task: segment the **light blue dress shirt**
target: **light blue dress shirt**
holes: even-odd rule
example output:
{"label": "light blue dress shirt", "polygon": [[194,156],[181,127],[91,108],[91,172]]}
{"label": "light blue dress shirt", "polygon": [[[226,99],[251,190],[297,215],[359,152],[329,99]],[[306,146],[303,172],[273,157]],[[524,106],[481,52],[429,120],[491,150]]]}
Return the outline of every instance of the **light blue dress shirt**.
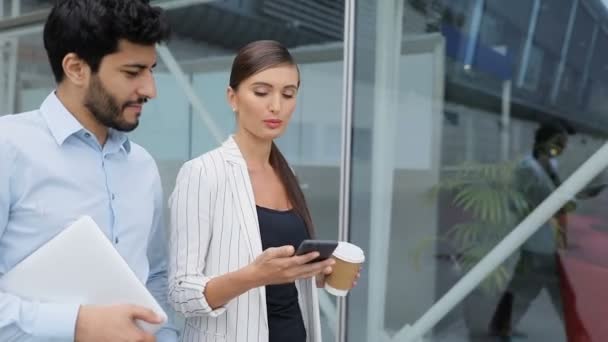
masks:
{"label": "light blue dress shirt", "polygon": [[[86,214],[92,217],[138,277],[166,310],[167,285],[166,234],[164,227],[161,183],[157,167],[152,157],[141,147],[130,141],[124,133],[111,130],[107,141],[104,146],[71,115],[53,92],[46,99],[39,110],[0,117],[0,276],[5,273],[79,217]],[[0,293],[0,341],[73,341],[79,303],[38,303],[22,299],[8,293]],[[158,341],[177,341],[177,331],[168,323],[157,334]]]}
{"label": "light blue dress shirt", "polygon": [[[557,187],[538,161],[531,155],[527,155],[519,164],[516,172],[519,189],[526,198],[531,210],[535,208],[554,192]],[[557,245],[556,232],[550,220],[541,226],[521,247],[525,250],[530,251],[535,253],[553,255],[557,250]],[[555,167],[556,162],[550,162],[552,167]],[[556,173],[558,169],[553,169]],[[522,216],[521,220],[526,218]]]}

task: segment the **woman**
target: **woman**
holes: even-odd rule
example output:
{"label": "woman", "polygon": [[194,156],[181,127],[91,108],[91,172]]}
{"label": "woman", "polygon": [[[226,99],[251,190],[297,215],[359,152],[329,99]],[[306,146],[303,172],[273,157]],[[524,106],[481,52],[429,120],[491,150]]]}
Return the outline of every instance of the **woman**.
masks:
{"label": "woman", "polygon": [[264,342],[287,341],[292,342],[321,341],[320,321],[314,276],[331,273],[332,259],[308,264],[319,255],[315,252],[295,257],[294,252],[302,240],[314,237],[312,221],[303,194],[291,169],[273,141],[285,131],[294,110],[300,81],[298,68],[286,48],[274,41],[256,41],[242,48],[233,62],[227,94],[229,103],[236,114],[236,132],[220,147],[186,163],[179,172],[175,189],[171,197],[171,258],[169,262],[169,297],[175,309],[187,317],[183,341],[213,341]]}

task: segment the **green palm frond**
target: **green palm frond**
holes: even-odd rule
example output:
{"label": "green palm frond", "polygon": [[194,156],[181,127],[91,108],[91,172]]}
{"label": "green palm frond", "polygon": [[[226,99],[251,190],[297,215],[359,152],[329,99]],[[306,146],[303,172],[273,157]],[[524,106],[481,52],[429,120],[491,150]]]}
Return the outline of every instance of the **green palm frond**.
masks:
{"label": "green palm frond", "polygon": [[[435,199],[442,193],[450,193],[452,198],[452,205],[469,214],[472,221],[457,223],[441,236],[423,240],[415,250],[413,258],[418,265],[424,249],[429,248],[434,241],[445,241],[456,250],[457,261],[466,272],[472,268],[513,229],[519,219],[529,213],[531,209],[525,195],[527,187],[536,185],[530,179],[530,184],[522,183],[522,178],[527,182],[527,178],[518,173],[518,161],[507,161],[495,163],[483,163],[467,162],[452,170],[436,185],[429,190],[428,195],[429,199]],[[505,266],[501,265],[486,278],[480,287],[486,291],[502,290],[508,281],[509,273]]]}
{"label": "green palm frond", "polygon": [[485,278],[481,284],[481,288],[487,293],[498,293],[502,291],[506,287],[510,277],[508,270],[502,265],[497,268]]}
{"label": "green palm frond", "polygon": [[477,222],[468,222],[454,225],[452,229],[446,234],[446,239],[452,244],[456,246],[459,251],[468,247],[476,243],[479,239],[482,234],[484,234],[486,227],[483,223]]}
{"label": "green palm frond", "polygon": [[504,191],[482,184],[473,184],[468,187],[464,187],[460,190],[456,192],[453,200],[453,204],[465,211],[469,212],[477,219],[493,223],[504,222],[508,211],[509,204],[511,200],[509,196],[505,196]]}

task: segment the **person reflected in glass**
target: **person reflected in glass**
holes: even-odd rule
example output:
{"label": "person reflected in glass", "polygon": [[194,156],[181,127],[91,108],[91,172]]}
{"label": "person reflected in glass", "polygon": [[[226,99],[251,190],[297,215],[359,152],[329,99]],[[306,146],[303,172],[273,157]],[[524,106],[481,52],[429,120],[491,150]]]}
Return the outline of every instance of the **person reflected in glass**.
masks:
{"label": "person reflected in glass", "polygon": [[[558,316],[563,321],[563,314],[557,254],[558,249],[567,247],[566,232],[568,221],[568,213],[576,208],[576,200],[571,200],[523,244],[513,276],[505,292],[500,299],[490,324],[490,335],[506,337],[517,336],[526,337],[523,333],[514,331],[521,319],[529,309],[531,304],[539,295],[544,288],[547,292]],[[567,147],[569,135],[575,132],[567,125],[558,121],[543,123],[536,131],[532,153],[524,157],[517,166],[515,173],[516,188],[523,194],[527,201],[530,210],[534,209],[562,184],[558,172],[558,159]],[[604,187],[589,187],[576,196],[580,199],[596,196]],[[519,221],[525,218],[520,216]]]}
{"label": "person reflected in glass", "polygon": [[[203,341],[214,340],[246,342],[253,341],[289,342],[322,341],[316,286],[322,285],[324,275],[332,272],[333,259],[310,263],[318,256],[317,251],[296,257],[295,250],[303,240],[314,238],[313,223],[303,194],[295,175],[273,140],[285,132],[294,111],[300,84],[299,70],[288,50],[276,41],[257,41],[244,46],[234,59],[227,91],[228,101],[236,117],[236,132],[218,148],[184,164],[178,175],[175,189],[170,199],[171,219],[169,298],[176,310],[186,316],[185,341]],[[321,280],[315,284],[316,275]]]}

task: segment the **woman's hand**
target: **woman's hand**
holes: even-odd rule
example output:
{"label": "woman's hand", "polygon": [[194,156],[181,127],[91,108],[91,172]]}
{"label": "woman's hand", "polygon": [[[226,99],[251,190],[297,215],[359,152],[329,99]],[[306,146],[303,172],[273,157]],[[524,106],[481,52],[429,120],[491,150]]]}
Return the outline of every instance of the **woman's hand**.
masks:
{"label": "woman's hand", "polygon": [[304,255],[294,256],[295,251],[293,246],[283,246],[275,248],[269,248],[260,255],[248,266],[248,270],[256,286],[262,286],[276,284],[282,284],[294,282],[296,280],[315,276],[327,270],[331,273],[331,266],[336,262],[330,258],[323,261],[307,264],[318,256],[319,252],[312,252]]}
{"label": "woman's hand", "polygon": [[267,285],[291,283],[298,279],[314,277],[335,262],[333,259],[307,264],[318,256],[318,251],[299,256],[294,256],[294,249],[291,245],[275,248],[269,248],[257,257],[253,262],[242,268],[210,279],[204,291],[207,302],[211,308],[216,309],[226,304],[231,300],[252,289]]}

